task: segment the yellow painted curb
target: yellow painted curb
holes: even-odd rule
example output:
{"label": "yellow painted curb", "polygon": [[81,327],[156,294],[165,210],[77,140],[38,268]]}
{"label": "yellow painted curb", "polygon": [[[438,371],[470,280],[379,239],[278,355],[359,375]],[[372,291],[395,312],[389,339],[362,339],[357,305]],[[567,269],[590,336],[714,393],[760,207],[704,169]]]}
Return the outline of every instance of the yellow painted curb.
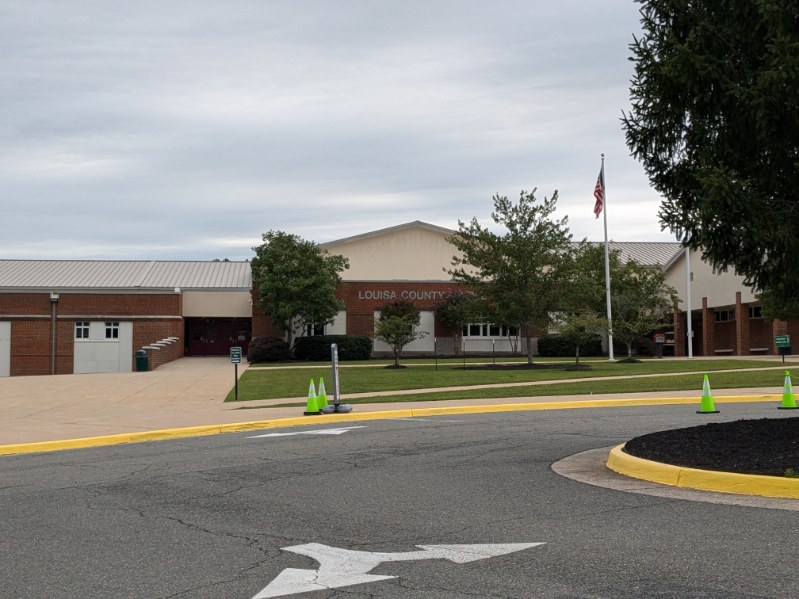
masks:
{"label": "yellow painted curb", "polygon": [[780,498],[799,499],[799,479],[773,476],[753,475],[702,470],[660,463],[636,457],[622,451],[625,445],[619,445],[610,451],[606,465],[610,469],[618,473],[635,478],[677,487],[725,493],[762,496]]}
{"label": "yellow painted curb", "polygon": [[[525,411],[668,405],[688,405],[698,403],[698,399],[689,397],[667,398],[640,398],[563,401],[466,406],[446,406],[431,408],[409,408],[398,410],[310,416],[180,428],[72,439],[0,446],[0,456],[20,454],[45,452],[192,437],[263,429],[314,425],[328,423],[465,414]],[[732,396],[715,398],[717,403],[767,402],[775,401],[776,395],[751,395],[747,396]]]}

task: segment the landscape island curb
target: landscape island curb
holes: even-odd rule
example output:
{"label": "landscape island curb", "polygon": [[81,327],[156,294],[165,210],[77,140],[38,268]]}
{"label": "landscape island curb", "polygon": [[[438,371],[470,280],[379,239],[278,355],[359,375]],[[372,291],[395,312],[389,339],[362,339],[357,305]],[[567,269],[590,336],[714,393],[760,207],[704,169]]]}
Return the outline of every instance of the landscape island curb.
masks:
{"label": "landscape island curb", "polygon": [[742,495],[751,495],[776,498],[799,499],[799,478],[759,475],[754,475],[704,470],[666,464],[643,459],[626,453],[623,444],[611,449],[606,464],[609,469],[619,474],[638,479],[676,487]]}

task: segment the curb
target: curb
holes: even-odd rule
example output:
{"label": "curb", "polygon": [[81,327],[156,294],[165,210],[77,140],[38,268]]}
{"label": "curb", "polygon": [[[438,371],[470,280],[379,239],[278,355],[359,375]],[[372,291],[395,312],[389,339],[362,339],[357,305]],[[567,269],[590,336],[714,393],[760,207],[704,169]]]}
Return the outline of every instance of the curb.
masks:
{"label": "curb", "polygon": [[[562,401],[486,405],[474,406],[457,406],[377,411],[371,412],[323,415],[319,417],[309,417],[305,416],[225,424],[175,428],[63,440],[5,445],[0,445],[0,456],[47,452],[194,437],[275,428],[315,425],[329,423],[466,414],[550,410],[669,405],[694,405],[697,399],[689,397],[673,397],[669,398],[640,398]],[[715,398],[720,403],[774,402],[776,395],[742,395]]]}
{"label": "curb", "polygon": [[624,444],[611,448],[606,464],[609,469],[620,474],[634,478],[671,486],[699,490],[742,495],[751,495],[776,498],[799,499],[799,479],[760,475],[753,475],[703,470],[660,463],[636,457],[623,452]]}

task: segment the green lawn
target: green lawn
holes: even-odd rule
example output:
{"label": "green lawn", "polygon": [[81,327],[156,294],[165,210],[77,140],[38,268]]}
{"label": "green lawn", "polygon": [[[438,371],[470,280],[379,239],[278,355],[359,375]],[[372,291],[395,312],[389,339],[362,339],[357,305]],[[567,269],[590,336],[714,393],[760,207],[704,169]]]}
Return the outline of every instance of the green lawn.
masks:
{"label": "green lawn", "polygon": [[[563,368],[569,364],[542,360],[536,362],[544,367],[532,370],[508,370],[481,368],[474,364],[464,368],[462,361],[440,361],[437,368],[431,363],[408,361],[404,369],[390,369],[374,363],[344,363],[340,369],[340,389],[343,394],[425,389],[459,386],[466,386],[592,378],[623,377],[615,379],[503,388],[489,388],[352,399],[347,399],[347,403],[426,401],[472,398],[513,397],[601,393],[617,393],[701,389],[702,375],[678,375],[687,372],[710,373],[721,370],[778,367],[788,370],[799,368],[799,364],[757,360],[659,360],[649,359],[636,364],[611,363],[606,360],[592,361],[590,371],[567,371]],[[311,377],[318,384],[319,377],[325,377],[327,394],[332,397],[332,382],[330,364],[313,366],[261,368],[249,368],[239,381],[239,401],[281,398],[294,398],[292,403],[302,403],[306,397]],[[718,373],[710,377],[712,389],[767,386],[782,388],[784,373],[780,370]],[[636,375],[663,375],[671,373],[675,375],[638,379]],[[232,400],[232,390],[227,399]]]}

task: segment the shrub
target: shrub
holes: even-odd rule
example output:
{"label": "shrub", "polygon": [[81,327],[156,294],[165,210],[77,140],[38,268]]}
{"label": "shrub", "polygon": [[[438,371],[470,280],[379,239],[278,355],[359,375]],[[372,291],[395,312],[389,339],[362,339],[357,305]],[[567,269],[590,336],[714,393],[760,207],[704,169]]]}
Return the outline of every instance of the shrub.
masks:
{"label": "shrub", "polygon": [[369,337],[361,336],[335,335],[322,335],[320,336],[302,337],[297,340],[294,347],[295,359],[309,361],[329,361],[331,357],[331,344],[337,344],[339,361],[354,360],[369,360],[372,352],[372,341]]}
{"label": "shrub", "polygon": [[[538,352],[541,357],[567,357],[574,358],[576,354],[576,346],[558,334],[542,336],[538,340]],[[601,339],[598,335],[589,342],[580,346],[580,353],[581,357],[590,356],[603,356]]]}
{"label": "shrub", "polygon": [[260,336],[252,339],[249,345],[247,355],[247,360],[252,363],[267,362],[274,362],[286,360],[290,360],[292,356],[288,343],[283,339],[279,337]]}

